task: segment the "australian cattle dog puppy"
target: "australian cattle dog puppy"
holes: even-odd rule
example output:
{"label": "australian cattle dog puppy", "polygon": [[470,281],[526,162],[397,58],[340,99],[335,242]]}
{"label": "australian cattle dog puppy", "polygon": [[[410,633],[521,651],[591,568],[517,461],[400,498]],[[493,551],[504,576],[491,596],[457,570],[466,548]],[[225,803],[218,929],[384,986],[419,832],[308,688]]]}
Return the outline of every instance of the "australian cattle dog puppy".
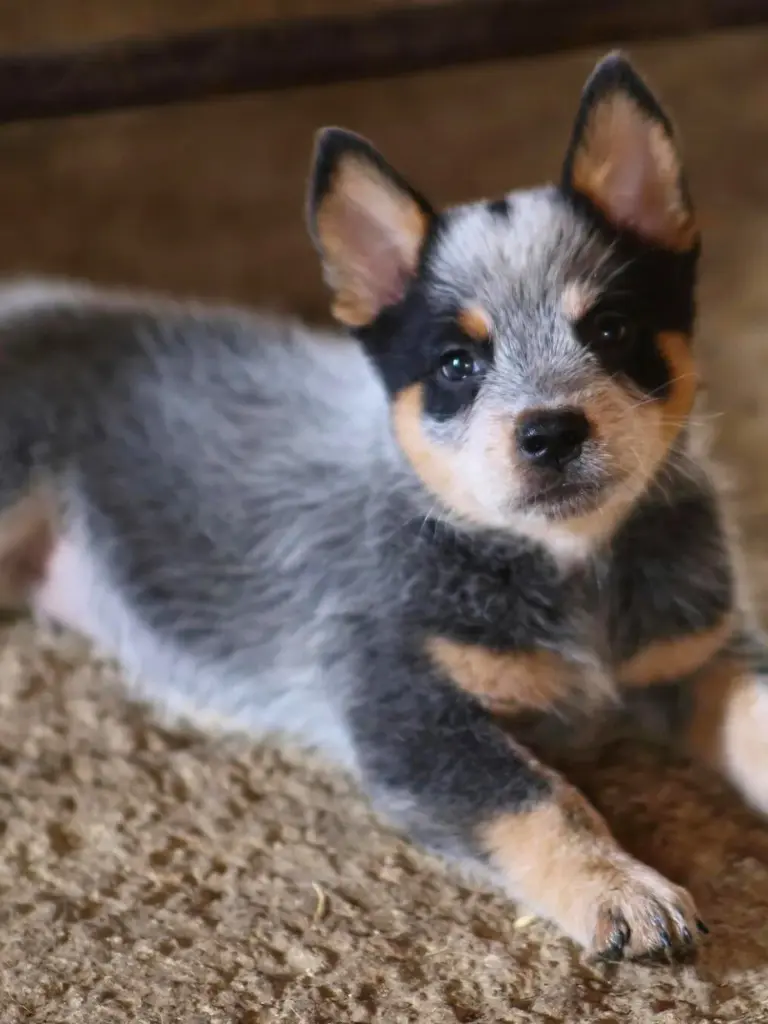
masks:
{"label": "australian cattle dog puppy", "polygon": [[254,732],[293,732],[353,770],[376,807],[417,842],[464,865],[553,922],[593,953],[613,957],[690,952],[704,929],[690,895],[623,850],[585,796],[547,763],[543,738],[570,736],[632,708],[632,721],[653,720],[655,733],[721,769],[751,804],[768,811],[768,695],[756,632],[743,602],[717,490],[691,433],[697,379],[692,338],[699,235],[672,124],[626,59],[612,55],[599,64],[583,93],[558,184],[437,211],[360,136],[334,128],[319,134],[309,188],[308,221],[342,330],[334,334],[247,312],[36,282],[10,284],[0,294],[0,579],[4,604],[20,604],[82,633],[121,664],[141,695],[175,712],[213,717]]}

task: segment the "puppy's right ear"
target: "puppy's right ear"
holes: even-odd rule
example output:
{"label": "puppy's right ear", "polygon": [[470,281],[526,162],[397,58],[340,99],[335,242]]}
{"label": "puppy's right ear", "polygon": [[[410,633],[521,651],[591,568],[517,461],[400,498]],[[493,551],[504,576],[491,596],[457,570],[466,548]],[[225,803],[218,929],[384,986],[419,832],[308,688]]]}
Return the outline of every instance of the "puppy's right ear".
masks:
{"label": "puppy's right ear", "polygon": [[332,311],[337,320],[356,329],[371,324],[383,309],[401,300],[418,270],[421,253],[434,216],[432,209],[386,162],[370,143],[356,134],[336,128],[328,128],[318,134],[308,195],[307,216],[310,233],[321,255],[326,279],[334,293]]}

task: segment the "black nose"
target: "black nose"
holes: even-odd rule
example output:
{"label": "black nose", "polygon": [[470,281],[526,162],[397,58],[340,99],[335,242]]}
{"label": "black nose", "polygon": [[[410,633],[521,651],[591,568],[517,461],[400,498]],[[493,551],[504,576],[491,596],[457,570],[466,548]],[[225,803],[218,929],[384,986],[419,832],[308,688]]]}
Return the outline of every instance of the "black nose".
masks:
{"label": "black nose", "polygon": [[517,443],[523,455],[534,464],[543,468],[555,468],[560,469],[579,456],[583,445],[589,436],[590,428],[588,420],[582,412],[570,408],[548,411],[537,411],[526,414],[520,418],[517,429]]}

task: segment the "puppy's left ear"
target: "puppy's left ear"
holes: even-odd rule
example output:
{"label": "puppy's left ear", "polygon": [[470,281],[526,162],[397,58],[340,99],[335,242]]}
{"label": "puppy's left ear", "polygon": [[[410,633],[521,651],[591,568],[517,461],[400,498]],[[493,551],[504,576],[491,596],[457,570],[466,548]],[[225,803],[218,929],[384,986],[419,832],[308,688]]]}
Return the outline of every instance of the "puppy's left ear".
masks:
{"label": "puppy's left ear", "polygon": [[585,87],[563,170],[562,189],[570,195],[586,199],[615,229],[630,231],[653,245],[676,252],[692,251],[698,243],[698,232],[684,175],[681,155],[671,122],[650,90],[625,57],[613,53],[599,63]]}
{"label": "puppy's left ear", "polygon": [[367,140],[351,132],[330,127],[321,132],[317,138],[308,195],[307,216],[310,233],[322,257],[326,280],[334,291],[333,311],[335,318],[350,327],[362,327],[372,323],[383,309],[401,301],[417,272],[423,247],[434,215],[429,205],[384,159]]}

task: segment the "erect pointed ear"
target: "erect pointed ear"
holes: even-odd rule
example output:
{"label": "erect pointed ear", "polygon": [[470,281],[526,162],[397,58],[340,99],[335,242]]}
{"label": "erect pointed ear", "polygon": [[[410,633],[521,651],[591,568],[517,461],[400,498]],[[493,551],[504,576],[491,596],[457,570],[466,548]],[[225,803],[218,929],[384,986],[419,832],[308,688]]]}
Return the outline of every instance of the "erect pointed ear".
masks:
{"label": "erect pointed ear", "polygon": [[631,231],[652,244],[677,252],[691,251],[698,242],[698,232],[684,177],[681,157],[671,122],[645,83],[621,54],[611,54],[599,63],[585,87],[564,166],[562,186],[567,193],[583,197],[617,229]]}
{"label": "erect pointed ear", "polygon": [[308,227],[323,260],[326,279],[334,292],[333,313],[338,320],[353,328],[370,324],[385,307],[395,304],[402,298],[418,268],[420,255],[434,215],[428,204],[390,167],[369,142],[355,134],[333,127],[318,133],[308,196]]}

